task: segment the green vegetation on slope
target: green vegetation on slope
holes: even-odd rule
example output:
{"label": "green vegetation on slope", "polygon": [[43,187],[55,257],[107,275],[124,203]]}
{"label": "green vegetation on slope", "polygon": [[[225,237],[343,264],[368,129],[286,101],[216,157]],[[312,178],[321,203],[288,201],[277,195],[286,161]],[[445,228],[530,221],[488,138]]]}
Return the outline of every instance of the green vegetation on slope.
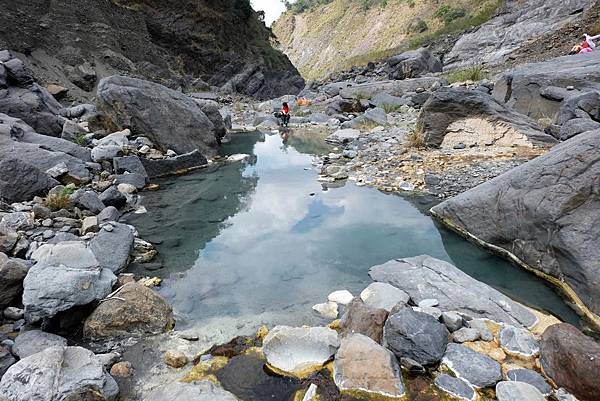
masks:
{"label": "green vegetation on slope", "polygon": [[307,0],[291,4],[289,9],[273,26],[273,31],[281,44],[279,48],[286,53],[306,79],[321,79],[334,72],[386,58],[404,51],[434,42],[443,34],[458,32],[481,24],[495,15],[504,0]]}

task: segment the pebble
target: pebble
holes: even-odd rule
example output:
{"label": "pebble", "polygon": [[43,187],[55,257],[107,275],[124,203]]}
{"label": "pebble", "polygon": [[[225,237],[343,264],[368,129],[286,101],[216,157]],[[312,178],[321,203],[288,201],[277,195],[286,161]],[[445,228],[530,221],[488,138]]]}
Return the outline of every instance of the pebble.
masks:
{"label": "pebble", "polygon": [[179,351],[167,351],[164,356],[164,360],[167,365],[174,368],[181,368],[185,366],[189,361],[186,355]]}
{"label": "pebble", "polygon": [[418,306],[422,308],[429,307],[435,307],[439,305],[439,301],[436,299],[424,299],[418,303]]}
{"label": "pebble", "polygon": [[124,362],[119,362],[114,364],[110,370],[110,374],[113,376],[118,377],[124,377],[122,378],[130,377],[133,373],[133,368],[131,363],[127,361],[122,361]]}
{"label": "pebble", "polygon": [[24,310],[20,308],[14,307],[7,307],[4,311],[4,317],[11,320],[18,320],[23,318],[24,314]]}

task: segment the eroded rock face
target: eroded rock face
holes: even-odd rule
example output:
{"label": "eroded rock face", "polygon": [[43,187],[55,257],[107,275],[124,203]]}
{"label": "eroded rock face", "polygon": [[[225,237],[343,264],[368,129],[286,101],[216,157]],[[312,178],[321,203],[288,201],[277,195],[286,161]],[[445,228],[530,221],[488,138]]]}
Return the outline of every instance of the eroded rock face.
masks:
{"label": "eroded rock face", "polygon": [[474,279],[449,263],[425,255],[416,257],[395,260],[370,268],[370,275],[374,280],[388,283],[408,293],[413,301],[417,303],[425,299],[437,299],[439,303],[437,307],[443,311],[457,311],[476,318],[484,318],[521,327],[533,327],[537,322],[537,317],[527,309],[489,286]]}
{"label": "eroded rock face", "polygon": [[507,2],[499,14],[473,31],[462,35],[444,59],[445,65],[449,68],[459,68],[471,65],[475,59],[481,62],[494,64],[501,62],[511,53],[520,47],[530,39],[555,31],[567,23],[577,18],[582,10],[589,7],[591,3],[585,0],[571,0],[565,1],[553,0],[541,2],[533,0]]}
{"label": "eroded rock face", "polygon": [[600,284],[598,273],[600,269],[600,226],[596,223],[600,217],[600,202],[594,194],[600,189],[597,178],[600,171],[600,165],[596,150],[600,144],[600,131],[592,131],[573,138],[556,146],[548,153],[518,167],[481,185],[442,203],[432,209],[433,214],[459,230],[467,232],[485,242],[510,252],[531,267],[555,278],[572,288],[585,306],[596,315],[600,315]]}
{"label": "eroded rock face", "polygon": [[[444,87],[434,92],[424,104],[419,115],[418,124],[423,130],[425,143],[429,146],[452,146],[460,142],[476,144],[484,147],[487,143],[510,147],[514,145],[527,147],[542,146],[548,146],[557,142],[554,138],[541,131],[535,121],[511,110],[496,101],[489,95],[480,91],[463,88]],[[481,132],[485,132],[484,136],[480,136]]]}
{"label": "eroded rock face", "polygon": [[171,308],[163,298],[151,289],[136,283],[128,283],[123,286],[113,297],[101,303],[88,318],[84,325],[84,336],[93,339],[149,334],[156,334],[164,332],[171,328],[174,322]]}
{"label": "eroded rock face", "polygon": [[393,352],[399,358],[409,358],[417,362],[422,365],[432,365],[437,363],[442,359],[448,343],[449,334],[445,326],[437,321],[434,317],[425,313],[415,311],[411,308],[407,307],[392,315],[387,319],[384,330],[384,345]]}
{"label": "eroded rock face", "polygon": [[591,401],[596,399],[600,393],[600,381],[598,381],[598,372],[600,372],[600,345],[591,338],[585,335],[575,327],[565,323],[561,323],[548,328],[542,336],[541,343],[540,360],[544,373],[549,377],[559,386],[565,388],[579,399],[583,401]]}
{"label": "eroded rock face", "polygon": [[8,369],[0,382],[0,395],[12,401],[28,401],[33,400],[46,401],[90,399],[101,401],[111,401],[116,399],[119,390],[117,384],[111,376],[106,373],[101,363],[92,352],[80,347],[73,347],[55,346],[23,359]]}
{"label": "eroded rock face", "polygon": [[405,393],[399,366],[394,354],[368,337],[360,334],[352,334],[342,340],[334,362],[334,381],[341,392],[348,391],[357,391],[373,395],[379,395],[394,398],[401,398]]}
{"label": "eroded rock face", "polygon": [[303,373],[320,367],[333,356],[340,344],[337,332],[331,329],[324,327],[300,327],[276,326],[265,338],[263,342],[263,352],[269,364],[275,368],[284,372],[296,375],[302,375]]}

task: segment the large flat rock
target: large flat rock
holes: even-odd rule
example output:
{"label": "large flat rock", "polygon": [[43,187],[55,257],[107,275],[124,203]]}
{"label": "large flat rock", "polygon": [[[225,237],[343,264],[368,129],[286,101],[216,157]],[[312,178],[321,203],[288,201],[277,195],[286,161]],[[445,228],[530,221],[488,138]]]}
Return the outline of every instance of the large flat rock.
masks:
{"label": "large flat rock", "polygon": [[488,244],[510,253],[530,267],[550,276],[571,288],[580,299],[580,306],[588,308],[597,318],[600,313],[600,223],[600,199],[595,195],[600,189],[600,159],[597,151],[600,146],[600,129],[582,134],[556,146],[548,153],[434,207],[432,213],[450,226],[462,232],[467,233]]}
{"label": "large flat rock", "polygon": [[439,303],[437,307],[443,311],[456,311],[475,318],[484,318],[521,327],[533,327],[537,322],[535,315],[522,305],[512,300],[491,287],[474,279],[451,264],[423,254],[423,256],[395,260],[370,268],[370,275],[374,280],[388,283],[408,293],[414,302],[418,303],[426,299],[437,299]]}

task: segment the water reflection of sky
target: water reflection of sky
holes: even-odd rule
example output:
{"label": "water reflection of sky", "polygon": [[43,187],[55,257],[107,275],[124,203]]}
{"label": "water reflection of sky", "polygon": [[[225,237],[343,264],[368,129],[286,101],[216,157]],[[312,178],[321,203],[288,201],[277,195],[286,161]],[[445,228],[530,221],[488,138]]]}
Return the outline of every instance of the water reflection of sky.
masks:
{"label": "water reflection of sky", "polygon": [[[162,218],[180,221],[175,227],[155,222],[151,233],[160,227],[160,237],[179,237],[178,247],[159,247],[168,270],[170,260],[176,260],[180,251],[191,255],[196,259],[190,269],[166,280],[161,291],[173,304],[184,324],[209,324],[219,320],[234,321],[240,327],[254,328],[260,324],[319,322],[310,310],[313,304],[324,300],[330,291],[347,288],[356,294],[369,283],[368,268],[393,258],[413,256],[426,253],[453,262],[474,276],[520,298],[564,314],[570,313],[553,292],[530,275],[495,257],[491,256],[451,233],[438,229],[432,220],[405,198],[351,185],[323,191],[311,166],[312,155],[298,152],[294,146],[284,146],[278,136],[267,136],[259,141],[246,137],[230,145],[226,151],[251,153],[255,156],[249,164],[200,174],[185,181],[170,181],[168,190],[153,195],[148,204],[160,204],[160,197],[178,197],[163,203]],[[195,203],[188,200],[208,191],[215,199]],[[203,225],[190,224],[188,220],[203,220]],[[305,142],[301,150],[310,153],[311,148]],[[211,237],[205,237],[206,226],[210,227]],[[218,217],[210,225],[211,213]],[[147,221],[142,227],[153,227]],[[219,209],[221,203],[227,210]]]}

